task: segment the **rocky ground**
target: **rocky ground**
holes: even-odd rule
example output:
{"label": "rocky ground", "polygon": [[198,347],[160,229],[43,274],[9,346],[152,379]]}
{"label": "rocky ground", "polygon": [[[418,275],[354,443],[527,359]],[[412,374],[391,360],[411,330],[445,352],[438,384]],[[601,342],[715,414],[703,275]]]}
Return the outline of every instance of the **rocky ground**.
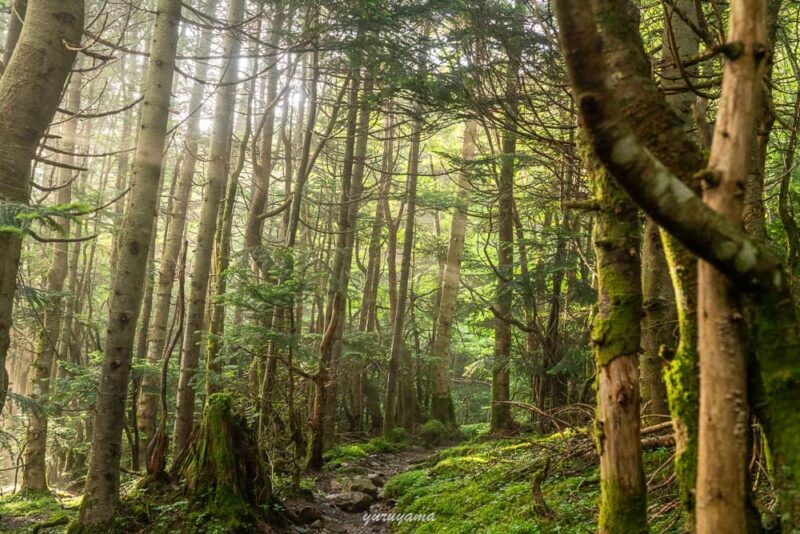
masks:
{"label": "rocky ground", "polygon": [[306,524],[292,526],[289,532],[304,533],[314,533],[321,532],[365,534],[391,532],[390,524],[376,519],[367,522],[366,518],[373,518],[377,515],[391,513],[395,502],[384,498],[383,486],[390,477],[408,470],[432,457],[436,451],[414,447],[395,453],[376,454],[355,460],[335,470],[313,474],[317,479],[313,500],[296,498],[283,503]]}

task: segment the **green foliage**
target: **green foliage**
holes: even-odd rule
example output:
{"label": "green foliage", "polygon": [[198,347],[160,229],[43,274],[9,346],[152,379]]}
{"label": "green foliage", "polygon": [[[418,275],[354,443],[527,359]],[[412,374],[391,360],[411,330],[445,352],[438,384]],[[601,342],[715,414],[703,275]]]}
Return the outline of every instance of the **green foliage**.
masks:
{"label": "green foliage", "polygon": [[488,423],[475,423],[462,425],[459,430],[466,440],[470,441],[478,438],[485,435],[488,435],[490,427]]}
{"label": "green foliage", "polygon": [[407,444],[407,440],[396,440],[380,437],[376,437],[367,442],[361,443],[347,444],[339,445],[328,450],[323,454],[323,458],[329,466],[335,468],[344,466],[355,460],[376,454],[381,454],[401,451],[400,450]]}
{"label": "green foliage", "polygon": [[[80,499],[68,494],[35,493],[33,494],[16,494],[0,497],[0,532],[20,534],[30,532],[34,526],[46,523],[60,522],[61,519],[76,517]],[[44,530],[41,532],[59,532],[63,530],[64,526],[59,526],[57,530]]]}
{"label": "green foliage", "polygon": [[[590,533],[596,531],[596,511],[600,492],[597,460],[590,442],[584,435],[570,432],[542,438],[537,437],[470,442],[441,451],[429,467],[409,471],[390,478],[386,485],[386,496],[397,500],[396,513],[436,514],[433,522],[394,524],[395,531],[403,533],[464,533],[468,532],[505,533]],[[549,458],[552,465],[542,484],[542,493],[551,515],[537,515],[531,493],[531,482],[547,462]],[[645,465],[648,472],[654,472],[664,465],[670,466],[669,450],[645,451]],[[672,511],[654,521],[654,531],[677,533],[678,512]],[[667,466],[659,476],[670,477]],[[674,492],[667,496],[673,500]]]}
{"label": "green foliage", "polygon": [[427,446],[436,446],[441,445],[452,439],[454,436],[454,432],[450,430],[441,422],[435,419],[430,419],[419,427],[418,433],[423,442]]}

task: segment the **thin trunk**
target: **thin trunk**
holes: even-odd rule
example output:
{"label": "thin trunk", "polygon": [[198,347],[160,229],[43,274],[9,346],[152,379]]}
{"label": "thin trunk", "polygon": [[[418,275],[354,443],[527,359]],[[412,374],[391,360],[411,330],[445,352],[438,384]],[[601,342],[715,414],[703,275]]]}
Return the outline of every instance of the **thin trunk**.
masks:
{"label": "thin trunk", "polygon": [[331,371],[336,361],[336,352],[340,350],[345,319],[346,303],[358,211],[363,188],[363,180],[370,111],[369,104],[372,82],[371,77],[367,75],[360,101],[358,92],[361,85],[360,69],[356,66],[352,77],[349,100],[348,130],[345,151],[339,219],[337,223],[337,244],[328,291],[330,311],[320,347],[319,369],[314,381],[315,391],[310,425],[312,430],[308,467],[316,470],[322,467],[322,453],[325,443],[331,439],[333,424],[331,407],[335,402],[335,391],[332,391]]}
{"label": "thin trunk", "polygon": [[[226,65],[223,71],[222,84],[217,90],[213,131],[201,213],[193,259],[192,277],[186,315],[186,321],[179,381],[173,441],[173,451],[176,455],[181,452],[189,440],[193,425],[195,409],[195,392],[193,381],[198,366],[205,322],[205,311],[215,232],[222,195],[228,175],[231,135],[240,50],[241,44],[237,35],[231,30],[225,36],[223,47]],[[233,29],[242,22],[244,11],[244,0],[232,0],[228,5],[227,22]]]}
{"label": "thin trunk", "polygon": [[[700,362],[700,402],[696,524],[698,534],[746,532],[747,463],[749,447],[750,420],[747,397],[747,360],[740,292],[723,273],[702,260],[698,266],[698,331]],[[767,43],[765,3],[757,2],[761,8],[752,10],[749,16],[742,10],[731,10],[729,40],[740,43],[747,52],[726,62],[720,104],[709,163],[709,170],[717,175],[718,185],[705,188],[703,198],[706,204],[739,227],[743,224],[743,194],[751,152],[756,109],[760,98],[764,63],[758,56],[757,48]]]}
{"label": "thin trunk", "polygon": [[384,433],[388,433],[400,423],[409,431],[413,425],[413,408],[412,369],[410,369],[410,353],[404,342],[404,328],[413,248],[416,213],[416,201],[420,154],[421,121],[420,117],[413,117],[411,128],[406,190],[406,216],[401,264],[395,306],[393,313],[390,359],[388,368],[384,423]]}
{"label": "thin trunk", "polygon": [[462,169],[459,176],[458,188],[458,204],[453,212],[448,250],[441,282],[440,296],[432,349],[432,355],[435,359],[434,382],[431,404],[431,415],[448,426],[455,426],[455,415],[450,390],[450,346],[453,320],[460,279],[461,261],[463,256],[468,218],[467,209],[470,194],[469,165],[475,155],[476,147],[477,121],[471,120],[466,122],[463,137],[461,156]]}
{"label": "thin trunk", "polygon": [[[185,149],[182,156],[179,179],[170,215],[170,223],[165,236],[164,250],[161,258],[154,307],[154,312],[149,329],[147,345],[147,363],[156,367],[161,359],[166,341],[172,296],[177,264],[184,237],[188,204],[191,194],[199,146],[199,128],[204,89],[203,84],[197,81],[193,85],[188,109],[190,114],[186,127]],[[143,379],[137,418],[140,434],[148,441],[155,434],[158,397],[158,377],[148,376]],[[211,41],[211,28],[207,27],[201,33],[198,43],[198,54],[205,57],[210,53]],[[200,81],[207,77],[207,63],[199,60],[195,65],[194,77]],[[209,16],[214,16],[218,0],[207,0],[204,13]]]}
{"label": "thin trunk", "polygon": [[28,0],[13,0],[11,7],[10,17],[5,37],[4,51],[2,61],[2,66],[0,66],[0,76],[9,63],[20,36],[27,9]]}
{"label": "thin trunk", "polygon": [[639,251],[640,247],[639,223],[637,210],[624,193],[613,181],[608,173],[588,156],[587,166],[592,178],[595,199],[599,206],[593,234],[598,276],[598,306],[592,330],[592,342],[597,369],[597,405],[596,438],[600,461],[601,499],[598,531],[602,534],[647,533],[647,498],[641,451],[638,358],[640,344],[641,292]]}
{"label": "thin trunk", "polygon": [[[53,366],[57,358],[58,338],[62,320],[63,298],[62,293],[68,269],[69,244],[65,242],[57,242],[52,245],[53,259],[46,277],[46,290],[51,300],[45,309],[37,341],[38,347],[32,363],[29,378],[28,396],[39,406],[31,412],[26,434],[25,461],[23,472],[22,491],[47,491],[46,470],[46,453],[48,429],[48,411],[50,384]],[[74,165],[78,122],[76,117],[64,123],[61,135],[63,142],[61,148],[64,152],[59,161],[65,165]],[[72,198],[72,183],[74,171],[64,168],[59,168],[57,184],[56,204],[61,205],[70,203]],[[82,76],[77,72],[71,76],[67,104],[69,109],[80,110]],[[70,236],[70,219],[60,217],[58,222],[65,236]]]}
{"label": "thin trunk", "polygon": [[495,311],[495,338],[492,380],[490,429],[492,433],[503,433],[513,428],[514,424],[510,408],[510,382],[511,320],[513,297],[512,291],[514,274],[513,251],[513,186],[515,172],[516,134],[509,129],[503,132],[502,146],[503,158],[498,179],[498,246],[497,281]]}

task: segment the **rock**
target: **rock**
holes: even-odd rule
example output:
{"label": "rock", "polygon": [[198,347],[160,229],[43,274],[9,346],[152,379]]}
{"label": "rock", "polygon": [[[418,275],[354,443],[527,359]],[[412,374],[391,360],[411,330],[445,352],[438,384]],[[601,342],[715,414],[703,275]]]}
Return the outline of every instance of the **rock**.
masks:
{"label": "rock", "polygon": [[361,492],[370,495],[373,499],[377,498],[378,492],[378,488],[370,478],[366,477],[354,477],[350,482],[347,488],[350,491]]}
{"label": "rock", "polygon": [[357,491],[346,491],[346,492],[331,494],[327,496],[327,500],[333,505],[342,510],[348,512],[356,513],[368,510],[374,499],[369,494]]}
{"label": "rock", "polygon": [[331,490],[337,493],[348,492],[358,492],[365,493],[374,499],[377,497],[378,491],[378,485],[367,476],[355,476],[353,477],[334,479],[330,484]]}
{"label": "rock", "polygon": [[368,473],[367,477],[376,487],[380,488],[384,486],[386,481],[383,475],[379,473]]}
{"label": "rock", "polygon": [[325,525],[325,530],[330,532],[339,533],[346,533],[348,530],[344,524],[340,523],[332,522],[334,523],[329,523]]}
{"label": "rock", "polygon": [[298,518],[302,524],[312,524],[321,518],[321,511],[317,508],[313,506],[307,505],[299,509],[296,513]]}

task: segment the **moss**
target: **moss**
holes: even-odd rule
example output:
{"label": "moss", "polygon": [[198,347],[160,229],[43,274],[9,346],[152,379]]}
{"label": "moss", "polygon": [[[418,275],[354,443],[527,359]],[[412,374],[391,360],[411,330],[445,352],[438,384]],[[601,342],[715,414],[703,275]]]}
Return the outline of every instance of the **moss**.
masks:
{"label": "moss", "polygon": [[185,455],[176,461],[176,474],[185,479],[185,492],[196,505],[195,515],[205,522],[219,523],[228,532],[250,531],[263,517],[261,506],[272,502],[271,486],[266,468],[262,463],[251,432],[242,416],[233,413],[231,396],[215,393],[208,398],[199,430],[187,449]]}
{"label": "moss", "polygon": [[619,487],[611,480],[601,482],[601,500],[599,524],[599,531],[611,534],[642,534],[648,532],[647,509],[647,495],[645,491],[639,492],[632,492]]}
{"label": "moss", "polygon": [[377,437],[367,442],[338,445],[329,449],[324,452],[323,457],[328,466],[336,468],[344,466],[353,461],[375,454],[382,454],[396,452],[401,450],[411,443],[406,441],[400,442],[391,442],[383,437]]}
{"label": "moss", "polygon": [[435,446],[442,445],[453,437],[455,433],[444,424],[436,419],[432,419],[419,426],[418,433],[423,442],[427,446]]}
{"label": "moss", "polygon": [[[424,534],[480,532],[485,533],[592,533],[597,531],[597,505],[600,491],[597,460],[593,453],[574,454],[576,449],[590,447],[582,432],[571,431],[544,437],[534,436],[500,440],[488,439],[478,442],[466,443],[440,451],[435,461],[429,466],[397,475],[389,479],[386,486],[386,496],[397,500],[396,513],[436,514],[434,521],[394,525],[393,532]],[[549,474],[541,483],[542,494],[553,515],[545,517],[539,516],[534,508],[531,491],[533,479],[542,469],[549,455],[552,464]],[[668,449],[659,449],[645,452],[645,466],[648,472],[654,472],[671,457]],[[653,524],[654,531],[673,533],[679,532],[674,525],[680,511],[673,510],[659,517]],[[653,495],[654,505],[660,506],[674,499],[674,492]],[[671,475],[668,469],[660,469],[657,481],[659,485]]]}
{"label": "moss", "polygon": [[679,345],[667,367],[664,378],[667,391],[669,408],[676,428],[676,440],[675,471],[681,502],[688,514],[690,523],[694,508],[694,490],[697,472],[697,446],[699,419],[699,360],[696,343],[697,335],[696,304],[694,300],[694,286],[696,286],[696,259],[671,237],[662,233],[662,240],[667,261],[670,268],[670,275],[675,289],[680,339]]}
{"label": "moss", "polygon": [[[59,522],[63,519],[73,519],[77,514],[80,499],[71,495],[46,492],[18,494],[0,497],[0,532],[17,533],[29,532],[33,526],[48,523]],[[64,526],[59,527],[62,531]]]}

